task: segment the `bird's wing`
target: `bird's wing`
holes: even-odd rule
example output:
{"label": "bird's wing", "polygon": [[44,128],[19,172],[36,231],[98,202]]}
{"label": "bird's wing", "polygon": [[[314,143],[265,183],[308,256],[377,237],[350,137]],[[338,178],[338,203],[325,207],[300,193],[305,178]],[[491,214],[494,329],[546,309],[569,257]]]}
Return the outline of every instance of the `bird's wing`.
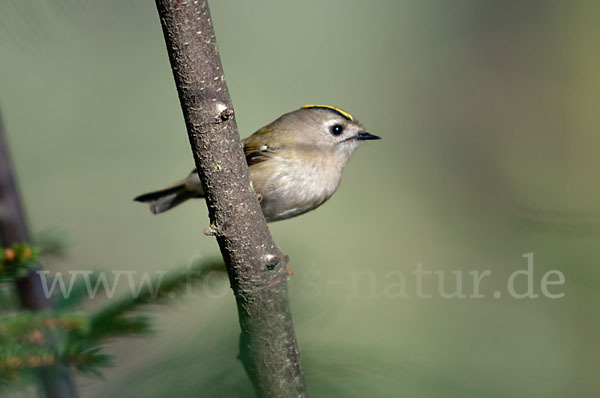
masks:
{"label": "bird's wing", "polygon": [[243,140],[243,144],[244,152],[248,166],[251,166],[269,159],[273,152],[273,148],[266,143],[269,142],[270,131],[264,128],[259,130],[254,134]]}

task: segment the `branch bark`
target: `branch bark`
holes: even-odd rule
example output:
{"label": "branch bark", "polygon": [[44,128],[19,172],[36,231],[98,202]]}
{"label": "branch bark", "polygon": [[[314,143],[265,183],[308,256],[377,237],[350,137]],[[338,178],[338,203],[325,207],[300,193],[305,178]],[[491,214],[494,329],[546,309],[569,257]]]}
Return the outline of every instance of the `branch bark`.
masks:
{"label": "branch bark", "polygon": [[234,116],[233,107],[225,81],[207,0],[156,0],[157,7],[195,161],[206,196],[212,230],[217,240],[228,270],[231,285],[236,299],[241,329],[240,358],[259,397],[306,397],[306,387],[288,301],[286,278],[286,258],[274,243],[249,179],[249,174]]}
{"label": "branch bark", "polygon": [[[24,211],[20,199],[11,165],[8,148],[4,132],[4,126],[0,114],[0,242],[2,246],[7,247],[16,243],[31,243],[31,238],[28,228]],[[40,378],[46,397],[51,398],[77,398],[77,391],[70,378],[68,367],[57,365],[40,369]],[[28,274],[16,282],[16,286],[23,308],[33,311],[49,310],[53,307],[51,301],[45,297],[41,283],[40,276],[33,270],[29,270]]]}

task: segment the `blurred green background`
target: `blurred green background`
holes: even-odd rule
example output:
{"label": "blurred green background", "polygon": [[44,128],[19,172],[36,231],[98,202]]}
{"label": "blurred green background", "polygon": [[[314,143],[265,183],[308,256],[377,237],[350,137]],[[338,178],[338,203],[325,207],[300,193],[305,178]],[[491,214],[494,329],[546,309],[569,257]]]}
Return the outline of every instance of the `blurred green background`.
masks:
{"label": "blurred green background", "polygon": [[[210,2],[225,71],[243,138],[281,114],[307,103],[335,104],[356,115],[369,130],[385,139],[363,145],[351,160],[338,193],[318,211],[270,226],[277,243],[290,257],[295,274],[289,282],[292,309],[309,386],[313,397],[594,397],[599,395],[600,186],[597,179],[600,168],[600,53],[598,49],[600,1],[401,1],[315,0],[290,2],[229,0]],[[0,5],[0,104],[32,229],[58,228],[69,234],[72,247],[66,261],[47,264],[49,269],[168,270],[183,265],[191,258],[213,258],[219,254],[215,241],[200,234],[209,222],[201,200],[153,218],[145,207],[131,201],[135,195],[168,183],[188,172],[193,164],[154,1],[3,1]],[[78,378],[82,397],[249,396],[250,385],[237,358],[238,328],[235,304],[225,279],[213,280],[211,295],[199,289],[197,299],[179,299],[157,309],[157,333],[151,338],[116,341],[108,350],[116,355],[116,367],[105,371],[105,379]],[[453,291],[452,271],[463,271],[465,292],[471,292],[468,271],[493,271],[481,286],[486,299],[418,299],[411,273],[418,266],[448,273],[447,291]],[[528,264],[522,254],[534,252],[534,288],[539,295],[542,275],[553,268],[565,274],[566,285],[550,287],[551,292],[564,292],[564,298],[514,299],[505,294],[508,275]],[[405,273],[408,298],[390,297],[388,293],[398,271]],[[436,293],[437,279],[431,275],[423,289]]]}

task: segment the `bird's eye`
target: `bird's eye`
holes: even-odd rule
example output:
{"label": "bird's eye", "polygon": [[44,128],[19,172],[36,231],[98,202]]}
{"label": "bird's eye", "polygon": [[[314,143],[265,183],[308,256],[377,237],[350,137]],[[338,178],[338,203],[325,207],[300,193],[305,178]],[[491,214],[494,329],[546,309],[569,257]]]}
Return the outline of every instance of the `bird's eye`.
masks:
{"label": "bird's eye", "polygon": [[331,135],[337,136],[341,135],[344,129],[344,128],[342,125],[338,124],[334,125],[330,128]]}

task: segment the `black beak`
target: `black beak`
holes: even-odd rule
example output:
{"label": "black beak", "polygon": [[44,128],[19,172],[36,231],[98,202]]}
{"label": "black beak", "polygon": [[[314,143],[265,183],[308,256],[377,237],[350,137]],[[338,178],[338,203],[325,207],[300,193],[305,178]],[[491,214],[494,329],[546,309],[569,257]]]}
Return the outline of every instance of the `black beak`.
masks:
{"label": "black beak", "polygon": [[358,133],[358,140],[377,140],[382,138],[364,131],[362,131]]}

